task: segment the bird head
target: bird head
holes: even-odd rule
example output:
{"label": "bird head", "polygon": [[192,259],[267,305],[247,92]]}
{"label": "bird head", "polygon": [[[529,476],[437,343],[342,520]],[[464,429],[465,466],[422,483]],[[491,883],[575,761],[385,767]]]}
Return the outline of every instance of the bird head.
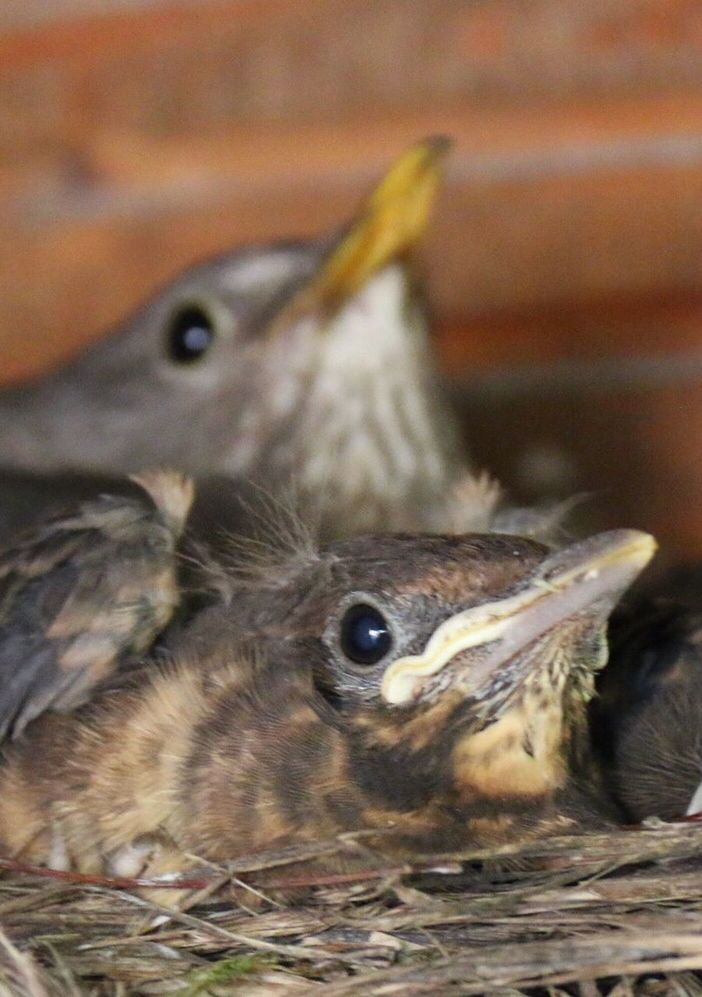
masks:
{"label": "bird head", "polygon": [[409,492],[430,493],[444,482],[444,463],[453,449],[452,425],[432,391],[433,373],[427,350],[425,316],[409,261],[424,231],[448,142],[438,137],[421,142],[402,155],[348,223],[333,234],[310,240],[245,248],[189,269],[155,296],[128,321],[58,371],[1,395],[0,462],[34,470],[84,470],[121,473],[165,465],[190,474],[242,476],[269,484],[295,476],[303,493],[315,496],[324,491],[327,505],[338,504],[335,488],[365,503],[358,529],[384,525],[375,507],[406,498]]}
{"label": "bird head", "polygon": [[[389,793],[402,784],[404,804],[443,785],[462,797],[500,799],[550,794],[565,785],[572,732],[581,730],[596,671],[606,662],[606,620],[620,596],[650,559],[656,546],[650,536],[636,531],[613,531],[553,552],[535,541],[504,535],[427,536],[395,535],[356,538],[329,545],[311,559],[300,558],[271,573],[267,582],[234,587],[224,612],[234,632],[246,634],[272,664],[264,683],[267,697],[286,702],[308,682],[307,700],[348,733],[349,771],[356,780],[369,771],[368,784]],[[194,630],[218,632],[218,627],[200,623]]]}

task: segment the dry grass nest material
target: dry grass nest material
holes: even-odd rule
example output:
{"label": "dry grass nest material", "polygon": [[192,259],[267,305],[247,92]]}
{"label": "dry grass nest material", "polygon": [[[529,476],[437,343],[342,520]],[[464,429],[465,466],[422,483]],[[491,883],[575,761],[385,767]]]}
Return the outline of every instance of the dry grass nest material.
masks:
{"label": "dry grass nest material", "polygon": [[0,881],[0,993],[36,997],[180,993],[185,995],[323,993],[327,995],[522,994],[612,994],[702,994],[702,912],[702,827],[694,824],[660,824],[610,833],[561,837],[501,850],[438,858],[422,866],[369,871],[366,877],[314,877],[303,903],[258,902],[252,910],[217,897],[223,882],[235,879],[255,890],[257,871],[279,867],[281,883],[305,880],[301,859],[342,849],[363,847],[357,838],[243,858],[226,869],[212,869],[212,881],[181,911],[167,910],[129,890],[109,885],[49,879],[6,869]]}

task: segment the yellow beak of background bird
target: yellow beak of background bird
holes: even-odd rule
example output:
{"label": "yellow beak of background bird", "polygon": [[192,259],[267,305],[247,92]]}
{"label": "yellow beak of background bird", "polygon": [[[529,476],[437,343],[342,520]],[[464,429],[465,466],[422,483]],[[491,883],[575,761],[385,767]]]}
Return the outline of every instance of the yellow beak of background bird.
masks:
{"label": "yellow beak of background bird", "polygon": [[354,218],[298,301],[302,309],[333,311],[359,290],[372,275],[397,258],[412,250],[423,237],[442,174],[443,161],[452,143],[446,136],[435,136],[417,143],[400,156],[381,181],[363,202]]}

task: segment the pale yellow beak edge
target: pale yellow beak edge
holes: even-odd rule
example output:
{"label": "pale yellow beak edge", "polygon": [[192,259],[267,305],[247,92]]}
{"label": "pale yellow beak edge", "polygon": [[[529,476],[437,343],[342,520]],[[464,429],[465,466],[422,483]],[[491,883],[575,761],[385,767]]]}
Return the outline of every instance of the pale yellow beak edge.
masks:
{"label": "pale yellow beak edge", "polygon": [[487,656],[476,670],[492,671],[497,663],[564,619],[584,609],[604,594],[621,594],[650,561],[657,548],[653,536],[636,530],[622,530],[600,535],[601,539],[609,542],[593,556],[577,562],[548,582],[536,579],[520,593],[502,600],[467,609],[444,621],[432,635],[422,653],[398,658],[387,669],[382,679],[381,694],[386,702],[395,705],[411,702],[425,680],[437,674],[459,654],[465,650],[493,645],[495,653]]}

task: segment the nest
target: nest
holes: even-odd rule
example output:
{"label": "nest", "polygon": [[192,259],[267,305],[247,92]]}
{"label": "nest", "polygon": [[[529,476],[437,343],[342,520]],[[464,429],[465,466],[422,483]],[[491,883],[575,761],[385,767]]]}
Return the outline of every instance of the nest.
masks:
{"label": "nest", "polygon": [[[555,838],[494,851],[443,857],[419,865],[324,877],[300,875],[301,860],[353,846],[348,840],[242,858],[227,868],[216,868],[183,910],[176,911],[112,883],[46,878],[7,870],[0,883],[0,993],[36,997],[139,994],[236,995],[316,994],[334,995],[522,994],[702,995],[702,895],[701,827],[691,824],[658,824],[639,828]],[[257,874],[274,866],[282,885],[306,886],[305,902],[285,903],[256,889]],[[230,881],[238,882],[239,905],[222,899],[218,892]]]}

